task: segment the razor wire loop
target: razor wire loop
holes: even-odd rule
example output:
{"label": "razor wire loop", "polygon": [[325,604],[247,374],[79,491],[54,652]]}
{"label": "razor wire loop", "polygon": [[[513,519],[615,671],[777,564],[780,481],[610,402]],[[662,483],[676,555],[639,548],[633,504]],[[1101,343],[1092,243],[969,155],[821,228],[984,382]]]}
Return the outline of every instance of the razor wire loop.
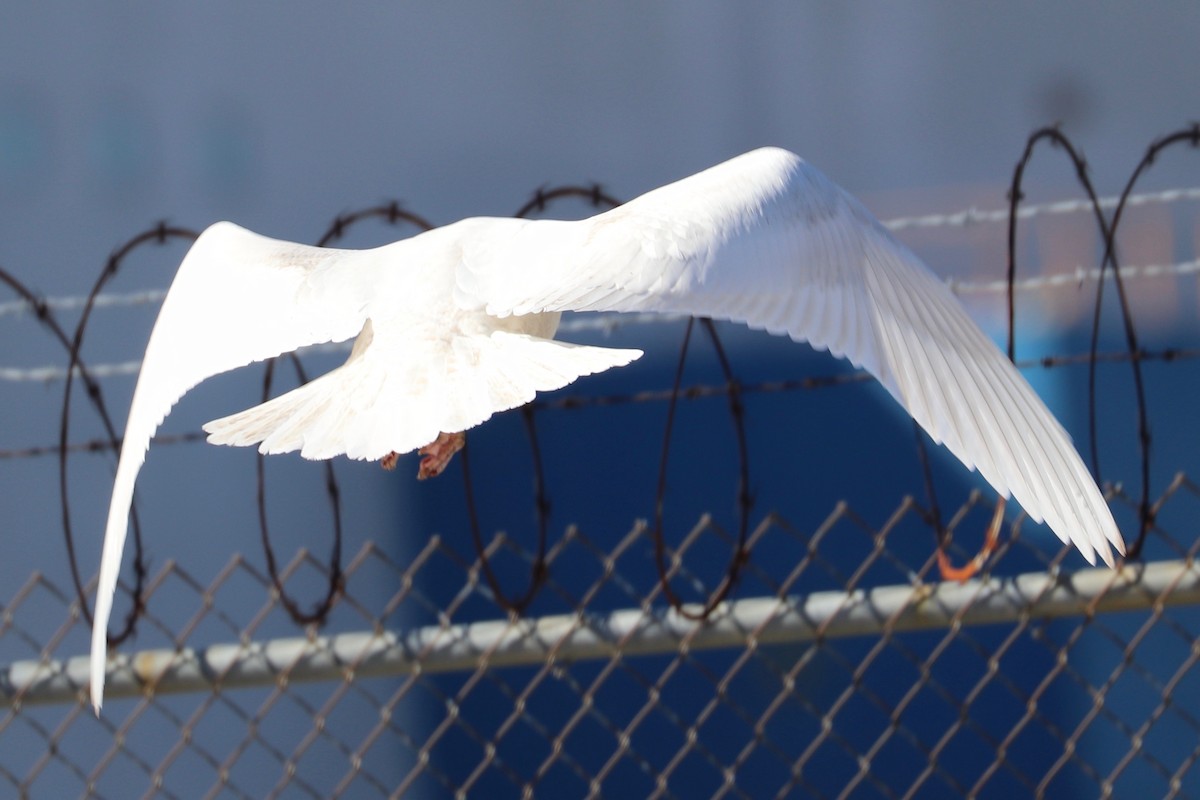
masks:
{"label": "razor wire loop", "polygon": [[[89,399],[100,414],[114,454],[119,457],[123,439],[119,438],[104,405],[99,384],[88,376],[78,361],[85,331],[97,298],[105,286],[118,272],[125,258],[135,250],[148,243],[165,244],[171,239],[195,240],[199,234],[188,228],[169,227],[161,219],[156,226],[133,237],[111,255],[89,294],[74,333],[64,386],[59,445],[59,466],[63,529],[68,551],[72,578],[79,593],[80,606],[88,623],[92,624],[92,616],[84,595],[73,544],[68,503],[68,473],[67,469],[71,395],[75,370],[78,365]],[[144,610],[143,589],[147,572],[139,521],[134,507],[131,503],[130,523],[133,531],[135,550],[133,565],[135,580],[132,592],[133,601],[120,635],[107,635],[108,645],[118,645],[134,633],[137,620]]]}
{"label": "razor wire loop", "polygon": [[[1137,343],[1131,314],[1128,309],[1115,249],[1115,236],[1128,199],[1141,176],[1154,162],[1162,151],[1176,144],[1186,142],[1194,149],[1200,148],[1200,123],[1193,123],[1190,127],[1176,131],[1161,138],[1150,145],[1131,175],[1112,214],[1109,233],[1105,246],[1105,259],[1100,268],[1111,265],[1116,281],[1116,286],[1121,303],[1127,336],[1130,345],[1131,365],[1135,372],[1135,388],[1138,399],[1138,432],[1142,458],[1141,466],[1142,492],[1139,502],[1140,528],[1138,538],[1128,550],[1127,558],[1133,559],[1139,556],[1149,531],[1154,523],[1155,509],[1151,504],[1149,487],[1150,477],[1149,453],[1151,444],[1151,437],[1141,375],[1139,354],[1141,350]],[[1097,298],[1093,326],[1092,353],[1096,353],[1103,282],[1097,286]],[[1096,367],[1094,359],[1089,367],[1089,382],[1094,397]],[[1095,430],[1094,412],[1090,429]]]}
{"label": "razor wire loop", "polygon": [[[319,624],[324,622],[336,599],[344,589],[345,582],[341,564],[343,537],[340,501],[340,490],[331,460],[325,460],[322,465],[325,473],[325,490],[329,499],[333,520],[333,540],[330,557],[326,593],[309,612],[302,610],[297,602],[288,595],[282,583],[270,538],[266,500],[265,457],[262,452],[256,452],[256,498],[261,538],[269,575],[280,602],[294,622],[299,625]],[[262,402],[266,403],[270,396],[276,359],[269,360],[264,371]],[[299,358],[292,352],[288,357],[294,368],[300,385],[306,384],[309,379]]]}
{"label": "razor wire loop", "polygon": [[[90,625],[92,617],[79,573],[70,522],[65,475],[66,448],[61,445],[66,438],[67,398],[64,402],[63,419],[59,445],[56,449],[60,463],[60,501],[65,544],[73,582],[82,612]],[[21,282],[0,267],[0,280],[29,304],[34,310],[39,323],[46,327],[69,354],[74,346],[46,303]],[[104,449],[116,450],[120,443],[104,406],[99,387],[90,376],[82,359],[74,352],[72,360],[89,390],[88,397],[100,416],[109,438],[103,441]],[[121,634],[114,643],[124,640],[132,631],[138,612],[138,607],[145,575],[142,544],[136,510],[131,508],[135,547],[135,602]]]}
{"label": "razor wire loop", "polygon": [[532,560],[528,582],[525,591],[515,599],[505,593],[491,565],[478,516],[474,495],[470,467],[468,439],[464,431],[464,442],[459,456],[463,474],[465,503],[473,543],[480,568],[490,589],[495,603],[509,615],[521,615],[530,604],[546,581],[548,573],[546,557],[550,503],[546,494],[543,467],[534,419],[534,411],[528,404],[520,409],[531,451],[534,477],[534,497],[536,520],[538,530],[537,549]]}
{"label": "razor wire loop", "polygon": [[1017,206],[1024,197],[1021,188],[1024,171],[1038,143],[1044,139],[1064,151],[1074,167],[1077,180],[1088,196],[1098,228],[1104,242],[1105,252],[1101,264],[1101,278],[1098,282],[1091,334],[1088,386],[1089,408],[1089,440],[1092,451],[1092,472],[1097,483],[1101,483],[1097,424],[1096,367],[1094,355],[1097,351],[1103,292],[1103,275],[1111,262],[1123,319],[1134,382],[1142,463],[1142,482],[1139,516],[1141,528],[1137,542],[1127,550],[1126,558],[1131,559],[1140,551],[1142,538],[1146,535],[1149,491],[1149,439],[1144,390],[1136,334],[1116,258],[1114,239],[1115,227],[1110,224],[1102,209],[1090,178],[1086,161],[1066,135],[1056,127],[1045,127],[1031,135],[1015,170],[1009,196],[1011,210],[1008,231],[1008,352],[1011,361],[1015,347],[1015,294]]}
{"label": "razor wire loop", "polygon": [[705,621],[731,592],[749,555],[749,549],[746,544],[749,526],[749,517],[753,503],[749,488],[749,463],[744,421],[745,414],[739,386],[712,320],[706,317],[699,318],[711,340],[726,381],[725,392],[729,400],[730,414],[733,423],[739,458],[739,474],[737,492],[739,527],[734,550],[720,584],[712,591],[699,612],[691,611],[670,586],[671,573],[666,564],[666,547],[663,521],[667,481],[668,456],[677,402],[681,392],[681,383],[692,331],[697,318],[693,317],[687,321],[672,390],[669,398],[655,504],[654,541],[654,553],[661,591],[673,609],[683,617],[697,621]]}
{"label": "razor wire loop", "polygon": [[[161,220],[155,227],[136,235],[121,246],[111,255],[89,294],[72,337],[68,338],[46,303],[13,277],[0,270],[0,278],[32,306],[39,321],[47,327],[68,353],[69,362],[65,377],[58,448],[61,519],[68,562],[81,611],[89,625],[93,619],[79,571],[70,516],[68,475],[70,412],[70,404],[75,374],[78,373],[85,387],[88,399],[100,418],[107,438],[91,450],[106,449],[119,453],[121,442],[103,400],[101,387],[89,372],[80,354],[87,323],[97,298],[107,283],[117,274],[124,259],[136,249],[147,243],[164,244],[175,238],[194,240],[198,234],[188,229],[169,226]],[[108,636],[109,645],[119,644],[131,636],[144,607],[143,587],[147,571],[139,521],[135,508],[131,507],[129,523],[133,529],[135,581],[132,594],[133,603],[120,633]]]}
{"label": "razor wire loop", "polygon": [[1042,128],[1030,136],[1015,170],[1009,194],[1010,207],[1008,233],[1007,301],[1008,305],[1008,356],[1014,358],[1015,317],[1016,230],[1018,221],[1018,206],[1024,198],[1021,188],[1024,171],[1037,144],[1043,140],[1063,149],[1074,166],[1077,179],[1088,196],[1104,245],[1092,322],[1088,383],[1089,405],[1089,439],[1092,451],[1092,469],[1097,483],[1102,481],[1099,457],[1097,399],[1097,359],[1105,270],[1111,268],[1118,297],[1135,391],[1140,462],[1141,493],[1138,502],[1139,532],[1137,538],[1127,549],[1126,560],[1138,558],[1154,519],[1154,512],[1150,500],[1150,456],[1151,438],[1148,419],[1148,407],[1141,366],[1145,357],[1139,343],[1118,260],[1115,238],[1126,206],[1137,182],[1162,151],[1176,144],[1186,142],[1193,148],[1200,148],[1200,124],[1194,124],[1169,134],[1152,143],[1132,172],[1114,207],[1111,218],[1107,218],[1088,174],[1086,161],[1065,134],[1056,127]]}

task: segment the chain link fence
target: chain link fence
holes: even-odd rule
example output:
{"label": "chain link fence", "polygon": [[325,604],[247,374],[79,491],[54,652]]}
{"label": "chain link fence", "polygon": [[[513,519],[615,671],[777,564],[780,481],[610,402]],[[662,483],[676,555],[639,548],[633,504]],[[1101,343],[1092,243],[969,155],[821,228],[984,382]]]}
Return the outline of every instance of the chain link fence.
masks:
{"label": "chain link fence", "polygon": [[[0,638],[8,658],[0,730],[0,776],[13,792],[33,796],[296,797],[439,796],[883,797],[978,796],[1187,796],[1197,791],[1200,721],[1196,711],[1200,578],[1187,532],[1158,531],[1156,547],[1179,556],[1121,570],[1061,570],[1057,553],[1040,571],[938,584],[934,557],[911,565],[891,547],[896,531],[924,522],[916,503],[904,501],[883,529],[873,530],[841,503],[815,532],[799,532],[784,519],[767,518],[756,528],[740,591],[703,624],[670,611],[644,562],[651,543],[647,526],[636,524],[613,544],[568,527],[549,550],[547,585],[525,617],[490,615],[477,560],[434,536],[404,565],[367,542],[345,567],[345,590],[323,630],[290,631],[271,580],[248,559],[235,555],[216,576],[201,579],[169,561],[149,577],[139,650],[121,654],[112,668],[108,703],[98,720],[86,704],[86,657],[54,658],[87,633],[72,593],[37,573],[6,600]],[[707,545],[730,546],[726,533],[702,519],[672,553],[674,582],[694,585],[688,562]],[[286,586],[329,567],[302,550],[281,571]],[[533,556],[506,536],[489,542],[488,556],[527,565]],[[1199,488],[1181,475],[1162,502],[1197,510]],[[1048,558],[1019,537],[1009,540],[1002,561]],[[362,597],[358,587],[382,582],[395,588],[388,597]],[[840,570],[848,549],[862,556],[853,572]],[[222,642],[197,651],[188,644],[200,639]]]}

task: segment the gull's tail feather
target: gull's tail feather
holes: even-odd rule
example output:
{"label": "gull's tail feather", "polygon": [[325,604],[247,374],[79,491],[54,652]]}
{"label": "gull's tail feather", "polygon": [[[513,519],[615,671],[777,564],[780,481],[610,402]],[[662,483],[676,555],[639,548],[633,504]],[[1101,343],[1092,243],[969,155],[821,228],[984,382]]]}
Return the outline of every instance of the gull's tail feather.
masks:
{"label": "gull's tail feather", "polygon": [[440,434],[467,430],[499,412],[531,402],[537,392],[558,389],[582,376],[625,365],[641,356],[641,351],[578,345],[503,331],[486,336],[463,337],[447,343],[440,360],[411,363],[373,337],[368,325],[347,362],[332,372],[265,403],[204,425],[210,443],[238,446],[259,445],[259,451],[269,454],[299,451],[304,458],[324,459],[343,454],[354,459],[377,460],[390,453],[406,453],[427,445]]}

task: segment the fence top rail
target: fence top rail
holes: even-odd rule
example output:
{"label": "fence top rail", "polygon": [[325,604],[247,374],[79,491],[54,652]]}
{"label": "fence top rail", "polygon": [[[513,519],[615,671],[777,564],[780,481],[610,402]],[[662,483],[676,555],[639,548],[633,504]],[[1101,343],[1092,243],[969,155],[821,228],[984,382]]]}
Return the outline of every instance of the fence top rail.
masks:
{"label": "fence top rail", "polygon": [[[706,622],[693,620],[666,607],[621,609],[603,614],[575,613],[416,627],[408,631],[357,631],[324,636],[282,638],[260,642],[214,644],[206,648],[158,649],[109,656],[106,693],[113,698],[269,685],[279,681],[300,682],[472,670],[484,667],[513,667],[544,663],[547,658],[573,661],[676,652],[681,646],[693,650],[742,648],[750,644],[777,644],[1008,622],[1020,619],[1050,619],[1200,603],[1200,568],[1189,559],[1125,565],[1118,571],[1095,567],[1071,573],[1038,572],[933,584],[901,584],[849,591],[822,591],[803,596],[745,598],[724,602]],[[88,656],[65,659],[22,660],[0,668],[0,707],[86,701]]]}

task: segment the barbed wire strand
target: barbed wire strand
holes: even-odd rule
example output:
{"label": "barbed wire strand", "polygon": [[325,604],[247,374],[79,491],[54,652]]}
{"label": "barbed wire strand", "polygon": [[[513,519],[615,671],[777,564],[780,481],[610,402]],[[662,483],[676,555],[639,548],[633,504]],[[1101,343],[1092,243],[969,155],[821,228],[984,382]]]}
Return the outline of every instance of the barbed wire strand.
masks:
{"label": "barbed wire strand", "polygon": [[[611,394],[597,395],[565,394],[561,396],[535,399],[530,404],[539,410],[559,410],[663,402],[670,398],[670,389],[651,389],[628,394]],[[833,374],[739,384],[742,394],[765,394],[826,389],[875,380],[863,371],[850,371]],[[1143,363],[1158,361],[1166,363],[1200,359],[1200,348],[1167,347],[1160,350],[1141,349],[1134,357],[1124,350],[1098,352],[1094,359],[1098,363],[1125,363],[1135,357]],[[1093,359],[1087,352],[1018,359],[1015,363],[1019,370],[1060,368],[1089,364]],[[0,449],[0,460],[58,455],[62,448],[57,444]],[[698,383],[685,386],[681,389],[681,399],[690,400],[726,394],[727,390],[723,383],[714,385]],[[171,434],[157,433],[153,440],[156,447],[199,442],[207,437],[203,432],[193,431]],[[68,453],[107,452],[114,449],[112,440],[105,438],[76,441],[67,446]],[[95,376],[94,367],[89,367],[89,373]],[[322,350],[326,348],[316,347],[309,350]]]}
{"label": "barbed wire strand", "polygon": [[[632,326],[684,323],[688,317],[676,314],[600,312],[563,320],[559,328],[560,334],[594,331],[610,334],[620,329]],[[0,381],[16,383],[49,383],[64,380],[69,371],[64,367],[49,365],[34,367],[0,367]],[[1100,271],[1079,268],[1075,272],[1017,281],[1018,292],[1024,284],[1032,288],[1054,286],[1079,285],[1096,277]],[[1188,269],[1167,269],[1159,266],[1139,267],[1121,267],[1122,276],[1127,280],[1133,275],[1139,277],[1179,277],[1200,271],[1200,259],[1177,265]],[[137,375],[141,367],[141,359],[116,362],[104,362],[88,366],[89,375],[95,379]],[[349,353],[352,345],[348,341],[307,346],[296,351],[302,353]],[[1159,357],[1156,353],[1161,353],[1166,360],[1189,357],[1185,348],[1166,348],[1161,351],[1141,350],[1137,357],[1143,361]],[[1005,280],[985,283],[958,284],[965,289],[991,292],[996,287],[1006,292],[1008,284]],[[1097,353],[1099,361],[1128,360],[1128,353]],[[1017,360],[1018,366],[1056,366],[1052,362]]]}
{"label": "barbed wire strand", "polygon": [[[953,212],[941,212],[918,216],[893,218],[882,222],[892,231],[946,227],[968,227],[984,224],[1006,223],[1011,217],[1011,209],[980,210],[973,207]],[[381,218],[395,225],[402,217],[420,226],[431,225],[423,218],[405,209],[396,201],[358,212],[348,213],[339,218],[341,228],[363,219]],[[1094,211],[1091,200],[1061,200],[1042,204],[1024,204],[1017,211],[1021,221],[1048,215],[1062,215]],[[94,308],[119,308],[160,303],[165,296],[166,289],[146,289],[126,293],[102,294],[95,298]],[[1016,284],[1018,290],[1038,289],[1048,286],[1069,285],[1099,277],[1102,271],[1079,266],[1073,272],[1019,279]],[[1126,205],[1130,207],[1200,200],[1200,186],[1134,194],[1128,197]],[[1144,270],[1144,277],[1193,273],[1200,270],[1200,261],[1189,261],[1174,265],[1155,265],[1144,267],[1122,267],[1122,274],[1127,278]],[[946,281],[955,293],[978,292],[1006,292],[1008,285],[1006,280],[975,282],[951,278]],[[79,310],[88,301],[85,296],[42,297],[40,303],[55,311]],[[23,299],[0,303],[0,318],[35,311],[35,302]],[[595,188],[567,187],[570,191],[563,196],[590,197]],[[1120,202],[1119,195],[1099,199],[1100,208],[1113,209]],[[542,205],[552,200],[551,194],[564,190],[555,189],[542,194]],[[336,219],[330,230],[335,232],[340,225]],[[620,319],[628,320],[636,315],[625,314]],[[528,205],[537,206],[536,196]]]}
{"label": "barbed wire strand", "polygon": [[1200,147],[1200,125],[1194,124],[1167,135],[1152,143],[1131,174],[1113,209],[1111,222],[1106,216],[1089,177],[1087,162],[1067,136],[1056,127],[1043,128],[1031,134],[1015,169],[1009,194],[1010,208],[1008,234],[1008,356],[1013,360],[1015,353],[1015,288],[1018,206],[1024,198],[1021,188],[1025,170],[1037,145],[1044,140],[1062,149],[1073,164],[1077,180],[1087,196],[1104,244],[1092,323],[1088,380],[1089,430],[1093,474],[1098,483],[1102,482],[1099,450],[1097,399],[1097,359],[1105,271],[1110,270],[1115,284],[1129,354],[1135,395],[1140,464],[1141,490],[1138,506],[1139,530],[1136,540],[1127,548],[1126,559],[1137,559],[1153,521],[1153,513],[1150,504],[1150,460],[1151,438],[1138,339],[1119,264],[1115,239],[1123,211],[1137,181],[1162,150],[1184,141],[1194,148]]}

